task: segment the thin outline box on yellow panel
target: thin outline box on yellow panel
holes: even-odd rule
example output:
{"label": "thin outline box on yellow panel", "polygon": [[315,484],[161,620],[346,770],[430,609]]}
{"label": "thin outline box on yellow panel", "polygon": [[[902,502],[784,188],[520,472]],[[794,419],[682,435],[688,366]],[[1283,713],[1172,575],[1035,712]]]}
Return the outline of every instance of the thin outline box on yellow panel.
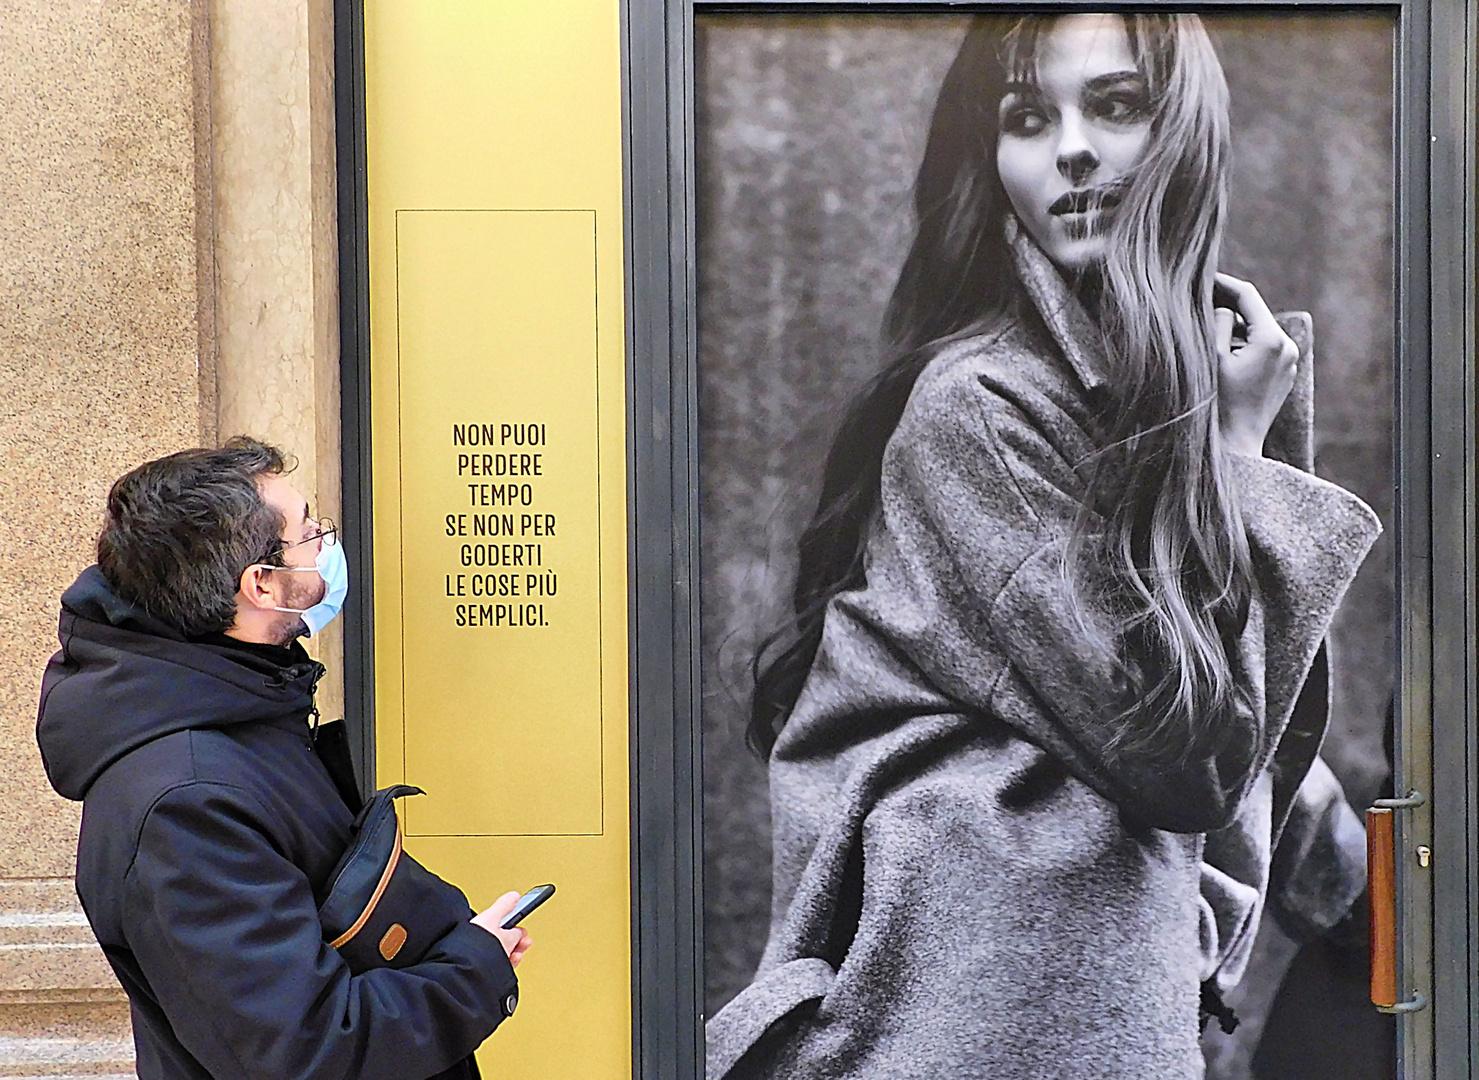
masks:
{"label": "thin outline box on yellow panel", "polygon": [[396,360],[400,502],[400,634],[403,775],[428,790],[430,797],[406,808],[407,835],[598,835],[604,832],[604,726],[602,714],[601,571],[596,223],[594,210],[396,210]]}

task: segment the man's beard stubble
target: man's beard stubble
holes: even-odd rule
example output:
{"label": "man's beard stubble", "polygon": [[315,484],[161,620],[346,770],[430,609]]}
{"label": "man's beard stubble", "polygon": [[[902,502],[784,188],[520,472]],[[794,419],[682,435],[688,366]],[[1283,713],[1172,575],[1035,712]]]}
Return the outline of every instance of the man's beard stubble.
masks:
{"label": "man's beard stubble", "polygon": [[[305,610],[321,602],[326,592],[326,585],[321,578],[311,578],[307,581],[297,581],[299,575],[294,574],[286,592],[286,601],[282,606],[300,610]],[[289,647],[298,637],[307,635],[307,628],[300,615],[284,612],[284,620],[278,630],[275,643],[282,647]]]}

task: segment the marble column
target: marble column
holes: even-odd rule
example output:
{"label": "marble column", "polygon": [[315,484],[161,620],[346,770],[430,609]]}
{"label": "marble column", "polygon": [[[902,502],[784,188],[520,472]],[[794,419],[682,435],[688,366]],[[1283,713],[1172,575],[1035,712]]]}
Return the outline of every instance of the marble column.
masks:
{"label": "marble column", "polygon": [[[211,112],[214,188],[217,385],[217,425],[221,439],[244,432],[284,448],[298,459],[293,481],[321,515],[340,516],[338,318],[332,0],[211,0]],[[319,688],[319,708],[325,720],[343,716],[342,635],[337,624],[307,646],[330,670]]]}

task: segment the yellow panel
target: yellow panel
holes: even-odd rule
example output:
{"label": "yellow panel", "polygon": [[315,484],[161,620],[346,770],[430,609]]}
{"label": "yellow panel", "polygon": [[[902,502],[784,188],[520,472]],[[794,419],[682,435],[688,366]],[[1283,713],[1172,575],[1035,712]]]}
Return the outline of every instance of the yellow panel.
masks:
{"label": "yellow panel", "polygon": [[[611,1080],[630,1076],[630,984],[625,970],[613,978],[614,942],[625,949],[629,930],[629,907],[611,903],[606,883],[626,873],[626,853],[601,838],[532,837],[504,840],[493,846],[478,839],[439,837],[407,842],[419,860],[439,868],[466,867],[457,881],[470,893],[486,899],[497,896],[517,874],[522,886],[552,881],[558,884],[557,895],[530,917],[526,924],[534,943],[519,971],[521,998],[516,1015],[497,1031],[478,1054],[486,1080]],[[534,877],[527,876],[530,867],[539,868]]]}
{"label": "yellow panel", "polygon": [[[560,891],[528,924],[536,942],[521,968],[521,1009],[479,1052],[486,1076],[615,1080],[630,1076],[630,998],[624,343],[619,5],[613,0],[365,0],[378,783],[411,782],[429,793],[405,802],[409,849],[484,905],[503,892],[552,880]],[[518,569],[520,596],[472,597],[472,577]],[[540,453],[539,474],[507,475],[508,459],[471,461],[473,454]],[[537,551],[481,550],[499,566],[462,566],[462,544],[537,545]],[[458,604],[492,605],[491,625],[457,626]],[[540,446],[516,446],[503,424],[540,424]],[[457,444],[458,424],[488,424],[492,445]],[[496,505],[493,484],[529,484],[514,506]],[[553,572],[554,595],[528,596],[530,572]],[[473,515],[498,514],[499,536],[476,536]]]}

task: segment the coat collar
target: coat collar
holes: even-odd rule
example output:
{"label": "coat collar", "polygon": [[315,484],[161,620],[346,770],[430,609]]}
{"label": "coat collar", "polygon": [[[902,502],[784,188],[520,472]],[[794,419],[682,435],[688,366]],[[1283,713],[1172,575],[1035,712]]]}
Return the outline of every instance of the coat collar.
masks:
{"label": "coat collar", "polygon": [[1101,331],[1080,300],[1072,292],[1058,270],[1020,225],[1015,216],[1008,216],[1005,222],[1005,232],[1017,275],[1044,323],[1086,391],[1097,391],[1108,383],[1108,364]]}

